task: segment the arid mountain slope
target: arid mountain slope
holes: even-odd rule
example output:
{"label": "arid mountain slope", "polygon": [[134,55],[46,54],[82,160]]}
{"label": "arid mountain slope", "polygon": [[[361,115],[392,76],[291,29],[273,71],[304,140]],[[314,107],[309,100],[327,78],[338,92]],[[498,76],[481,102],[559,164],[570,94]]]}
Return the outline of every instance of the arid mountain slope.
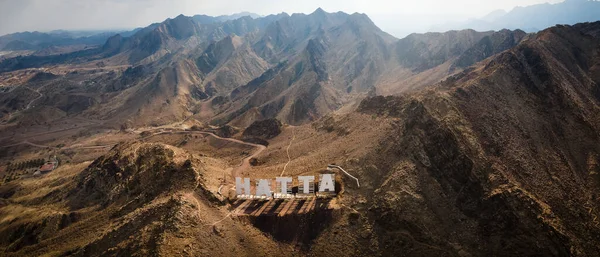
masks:
{"label": "arid mountain slope", "polygon": [[[272,68],[260,77],[233,91],[230,97],[232,104],[224,114],[217,118],[216,122],[228,122],[232,120],[236,124],[240,124],[235,119],[239,117],[243,119],[249,115],[259,114],[259,118],[276,118],[291,124],[300,124],[315,120],[338,108],[357,95],[373,90],[379,76],[387,67],[389,59],[388,45],[395,41],[392,37],[378,29],[365,15],[359,14],[346,15],[325,13],[321,9],[307,16],[309,23],[314,20],[325,20],[316,31],[307,37],[306,42],[298,45],[303,47],[298,54]],[[338,21],[338,25],[327,27],[330,21]],[[345,17],[343,21],[339,23],[339,17]]]}
{"label": "arid mountain slope", "polygon": [[478,32],[471,30],[464,30],[460,31],[450,31],[443,33],[412,34],[400,40],[391,47],[398,65],[393,65],[380,77],[377,88],[377,92],[383,95],[391,95],[412,90],[418,90],[430,85],[435,84],[448,76],[456,73],[487,58],[517,45],[526,35],[523,31],[517,30],[513,31],[507,30],[498,31]]}
{"label": "arid mountain slope", "polygon": [[[257,254],[279,256],[291,251],[290,247],[277,244],[254,228],[224,220],[225,212],[219,209],[220,202],[206,189],[204,176],[206,172],[203,162],[182,149],[161,144],[139,143],[125,143],[117,146],[104,156],[100,157],[79,173],[81,165],[56,171],[63,177],[50,176],[43,179],[55,185],[50,191],[34,192],[28,190],[46,189],[43,184],[15,188],[2,187],[2,197],[11,194],[17,201],[7,203],[13,208],[1,208],[3,217],[14,215],[10,222],[3,220],[0,232],[3,236],[0,245],[5,256],[12,256],[52,254],[82,256],[128,255],[133,256],[168,256],[185,254],[219,256],[229,256],[233,254],[243,256],[253,256]],[[33,205],[48,212],[26,211]]]}
{"label": "arid mountain slope", "polygon": [[219,41],[208,46],[201,56],[196,59],[196,64],[203,80],[201,89],[206,98],[227,93],[235,88],[245,84],[264,73],[268,69],[269,64],[254,52],[249,42],[244,39],[234,35],[230,35]]}
{"label": "arid mountain slope", "polygon": [[[395,125],[373,156],[364,160],[358,167],[375,166],[380,173],[363,171],[361,177],[371,179],[374,200],[367,205],[380,247],[387,250],[394,245],[403,245],[388,253],[400,254],[410,251],[433,254],[487,256],[492,255],[597,256],[600,237],[599,208],[599,158],[600,104],[597,68],[600,63],[600,38],[584,35],[584,26],[588,31],[600,28],[600,22],[583,26],[558,26],[541,32],[533,38],[487,61],[478,69],[455,76],[431,90],[398,97],[378,97],[365,100],[359,108],[364,113],[394,118]],[[426,244],[409,244],[415,240]]]}

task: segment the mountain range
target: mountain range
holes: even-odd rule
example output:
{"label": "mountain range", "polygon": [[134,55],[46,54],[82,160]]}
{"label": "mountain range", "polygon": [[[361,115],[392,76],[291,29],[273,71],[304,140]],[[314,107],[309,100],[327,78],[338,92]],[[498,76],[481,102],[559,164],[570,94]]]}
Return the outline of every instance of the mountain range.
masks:
{"label": "mountain range", "polygon": [[113,31],[89,32],[53,31],[49,33],[35,32],[24,32],[5,35],[0,37],[0,51],[7,51],[30,50],[41,50],[50,47],[78,45],[101,45],[105,43],[107,39],[117,33]]}
{"label": "mountain range", "polygon": [[[110,72],[97,78],[89,77],[88,81],[101,80],[105,88],[89,88],[74,94],[95,95],[88,101],[97,103],[75,113],[67,111],[68,115],[81,115],[121,122],[128,120],[136,124],[165,124],[195,116],[216,125],[230,123],[246,127],[253,121],[268,118],[277,118],[290,124],[300,124],[315,120],[371,92],[386,94],[396,93],[434,83],[475,63],[518,44],[527,35],[521,31],[478,32],[470,30],[441,33],[414,34],[399,40],[382,31],[364,14],[327,13],[319,9],[310,14],[272,15],[254,19],[248,16],[223,22],[202,24],[193,17],[179,16],[140,30],[128,38],[118,35],[109,38],[103,46],[65,54],[48,56],[24,56],[5,60],[0,63],[0,70],[7,71],[68,63],[91,66],[129,66],[127,70]],[[16,105],[5,107],[6,113],[20,109],[17,99],[8,101]],[[143,71],[143,75],[136,73],[135,78],[127,79],[129,71]],[[59,88],[52,93],[64,95]],[[101,99],[98,95],[110,93]]]}
{"label": "mountain range", "polygon": [[[48,32],[22,32],[9,34],[0,36],[0,51],[16,51],[31,50],[35,51],[43,50],[54,47],[62,47],[82,45],[91,46],[96,46],[105,44],[107,39],[118,34],[127,38],[143,28],[138,28],[130,31],[124,30],[88,31],[78,31],[56,30]],[[215,17],[204,15],[196,15],[192,17],[196,22],[203,24],[207,24],[223,22],[238,19],[247,16],[253,18],[257,18],[262,17],[257,14],[245,12],[228,15],[223,15]]]}
{"label": "mountain range", "polygon": [[432,31],[445,31],[450,30],[473,29],[479,31],[497,30],[506,29],[520,29],[529,32],[536,32],[548,27],[558,24],[571,24],[594,21],[600,17],[600,2],[595,0],[566,0],[566,1],[553,4],[547,3],[539,4],[528,6],[519,6],[509,11],[499,10],[494,11],[479,19],[472,19],[465,22],[450,23],[433,27]]}
{"label": "mountain range", "polygon": [[[58,54],[13,56],[0,61],[0,124],[1,162],[11,162],[51,154],[62,161],[60,168],[39,177],[17,174],[0,186],[0,251],[10,256],[53,254],[83,256],[132,255],[259,256],[599,256],[600,234],[600,21],[550,26],[532,34],[520,25],[507,29],[479,31],[470,29],[414,34],[398,40],[377,27],[366,14],[328,13],[320,8],[309,14],[228,17],[180,16],[125,34],[112,35],[101,45]],[[243,204],[226,198],[236,176],[259,178],[321,174],[332,163],[352,172],[353,178],[337,172],[338,198],[316,205],[327,210],[307,213],[301,203],[294,215],[238,215]],[[278,210],[283,204],[274,200],[249,204],[253,214]],[[496,22],[511,14],[496,13],[485,18]],[[588,5],[596,2],[568,1],[569,5]],[[532,18],[531,27],[543,26]]]}

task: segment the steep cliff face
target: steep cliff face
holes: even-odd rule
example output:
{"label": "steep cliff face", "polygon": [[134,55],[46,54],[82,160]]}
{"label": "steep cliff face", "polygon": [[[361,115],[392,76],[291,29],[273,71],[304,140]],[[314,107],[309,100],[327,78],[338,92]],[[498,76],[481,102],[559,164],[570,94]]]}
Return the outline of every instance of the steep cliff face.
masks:
{"label": "steep cliff face", "polygon": [[[410,251],[433,254],[462,255],[466,253],[477,256],[492,255],[499,252],[522,255],[568,255],[571,248],[571,241],[556,220],[554,214],[543,199],[521,187],[520,183],[510,179],[498,166],[509,167],[515,165],[504,161],[497,163],[477,150],[477,139],[467,124],[458,124],[459,120],[444,123],[443,119],[451,119],[458,115],[447,103],[437,103],[436,109],[418,100],[408,100],[403,106],[403,112],[397,117],[403,120],[396,124],[397,129],[390,131],[391,135],[381,142],[380,147],[372,159],[360,164],[378,171],[363,174],[373,182],[373,201],[368,203],[369,215],[377,235],[373,237],[382,250],[397,244],[403,247],[392,248],[393,253],[400,254]],[[446,110],[445,116],[437,117],[438,107]],[[422,244],[409,244],[413,240]]]}
{"label": "steep cliff face", "polygon": [[232,90],[249,82],[264,73],[268,69],[269,64],[255,53],[248,42],[243,38],[234,35],[230,35],[221,40],[210,45],[196,61],[196,64],[203,80],[201,86],[204,92],[211,96],[216,95],[224,95]]}
{"label": "steep cliff face", "polygon": [[421,72],[433,68],[446,62],[460,55],[478,42],[483,38],[492,34],[494,32],[477,32],[473,30],[464,30],[460,31],[451,31],[443,33],[412,34],[398,41],[394,46],[395,53],[400,64],[411,69],[416,72]]}
{"label": "steep cliff face", "polygon": [[494,55],[509,49],[519,44],[527,35],[524,31],[520,30],[511,31],[506,29],[484,36],[481,40],[461,54],[451,67],[451,69],[460,68],[466,68]]}

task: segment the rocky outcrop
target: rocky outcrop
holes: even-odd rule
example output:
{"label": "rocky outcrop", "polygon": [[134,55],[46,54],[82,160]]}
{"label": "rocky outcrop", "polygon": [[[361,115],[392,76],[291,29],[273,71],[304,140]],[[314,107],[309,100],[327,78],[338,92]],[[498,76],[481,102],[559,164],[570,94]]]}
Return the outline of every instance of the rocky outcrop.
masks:
{"label": "rocky outcrop", "polygon": [[253,123],[247,128],[244,130],[243,135],[244,138],[252,138],[250,137],[260,138],[266,140],[271,139],[275,137],[281,133],[283,125],[279,120],[275,119],[264,119],[266,120],[257,121]]}
{"label": "rocky outcrop", "polygon": [[233,136],[239,132],[239,129],[229,125],[225,125],[214,129],[209,129],[208,131],[212,132],[220,137],[229,138]]}
{"label": "rocky outcrop", "polygon": [[484,37],[492,34],[492,32],[477,32],[473,30],[463,30],[461,31],[451,31],[443,33],[412,34],[398,41],[394,46],[397,58],[400,64],[411,69],[415,72],[421,72],[432,68],[442,64],[455,57],[459,56],[478,42]]}
{"label": "rocky outcrop", "polygon": [[466,68],[487,58],[516,46],[528,35],[523,30],[516,30],[512,31],[504,29],[482,38],[481,40],[461,54],[451,67],[451,69],[462,68]]}
{"label": "rocky outcrop", "polygon": [[94,161],[90,166],[79,175],[77,186],[70,194],[74,196],[71,200],[72,206],[88,206],[98,204],[106,206],[125,199],[131,199],[144,198],[143,202],[146,202],[161,194],[182,190],[193,190],[199,186],[201,168],[193,166],[194,161],[190,155],[179,149],[170,146],[159,144],[124,143],[114,147],[109,154],[103,156]]}

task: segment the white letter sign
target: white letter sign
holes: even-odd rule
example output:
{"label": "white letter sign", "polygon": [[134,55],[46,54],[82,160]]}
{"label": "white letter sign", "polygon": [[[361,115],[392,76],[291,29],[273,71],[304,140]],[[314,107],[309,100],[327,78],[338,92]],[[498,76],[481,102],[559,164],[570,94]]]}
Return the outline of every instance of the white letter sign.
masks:
{"label": "white letter sign", "polygon": [[271,192],[269,184],[269,180],[265,179],[259,179],[256,191],[256,196],[260,196],[259,197],[264,195],[269,198],[271,197]]}
{"label": "white letter sign", "polygon": [[[335,196],[335,174],[320,174],[318,180],[318,186],[316,183],[315,176],[298,176],[298,185],[294,186],[295,180],[291,177],[276,177],[274,181],[269,179],[259,179],[253,180],[254,186],[251,187],[250,178],[245,178],[235,177],[235,191],[238,199],[260,199],[264,200],[266,198],[278,199],[301,198],[312,198],[310,197],[320,198],[324,197],[326,198]],[[251,194],[251,189],[255,193]]]}
{"label": "white letter sign", "polygon": [[303,192],[301,193],[308,194],[310,193],[310,183],[314,181],[314,176],[298,176],[299,183],[300,182],[303,186]]}
{"label": "white letter sign", "polygon": [[289,185],[287,184],[292,182],[292,178],[290,177],[276,177],[276,182],[279,183],[280,183],[281,189],[280,193],[283,194],[287,194],[288,192],[287,193],[288,188],[286,187]]}
{"label": "white letter sign", "polygon": [[243,178],[244,182],[242,184],[242,180],[240,177],[236,177],[236,193],[237,195],[241,195],[245,194],[250,195],[250,179],[248,178]]}
{"label": "white letter sign", "polygon": [[329,191],[330,192],[334,192],[335,190],[335,185],[333,181],[333,177],[332,174],[322,174],[319,187],[319,192],[325,192],[325,190]]}

